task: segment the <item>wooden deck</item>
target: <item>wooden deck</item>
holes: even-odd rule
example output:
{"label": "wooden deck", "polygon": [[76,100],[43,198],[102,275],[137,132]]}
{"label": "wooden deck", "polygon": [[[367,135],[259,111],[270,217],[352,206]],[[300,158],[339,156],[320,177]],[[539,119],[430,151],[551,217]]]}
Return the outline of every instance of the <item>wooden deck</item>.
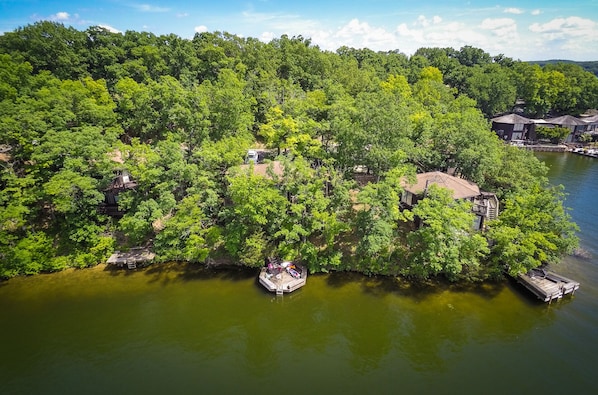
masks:
{"label": "wooden deck", "polygon": [[269,292],[274,292],[278,295],[281,295],[292,292],[302,287],[306,284],[307,274],[307,269],[301,266],[301,274],[299,278],[295,278],[285,270],[283,270],[278,274],[274,274],[268,273],[268,268],[264,267],[260,270],[259,281]]}
{"label": "wooden deck", "polygon": [[525,274],[519,274],[517,277],[517,281],[524,286],[541,300],[549,303],[555,299],[559,299],[568,294],[573,294],[578,289],[580,284],[578,282],[557,274],[553,272],[541,269],[533,269]]}
{"label": "wooden deck", "polygon": [[138,264],[145,264],[150,262],[155,258],[155,254],[145,248],[139,248],[133,248],[126,252],[122,252],[118,251],[111,255],[107,262],[108,264],[112,264],[121,267],[125,267],[125,266],[129,269],[136,269]]}

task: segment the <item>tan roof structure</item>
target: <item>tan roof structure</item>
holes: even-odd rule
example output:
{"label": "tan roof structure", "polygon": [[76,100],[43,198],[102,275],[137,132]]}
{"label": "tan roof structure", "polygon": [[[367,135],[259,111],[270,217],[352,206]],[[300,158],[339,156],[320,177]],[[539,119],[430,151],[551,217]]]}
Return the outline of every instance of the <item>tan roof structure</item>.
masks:
{"label": "tan roof structure", "polygon": [[437,184],[437,185],[448,189],[453,192],[453,198],[458,199],[463,199],[475,197],[480,195],[480,189],[475,183],[437,171],[436,172],[432,172],[417,174],[417,180],[415,184],[409,184],[405,181],[402,182],[402,185],[405,190],[415,195],[423,194],[427,187],[431,184]]}
{"label": "tan roof structure", "polygon": [[[253,173],[256,175],[260,175],[267,178],[271,178],[268,169],[271,168],[274,175],[278,176],[282,176],[284,173],[284,169],[281,161],[273,161],[268,163],[253,164]],[[251,167],[251,164],[243,164],[238,167],[243,171],[245,171]]]}
{"label": "tan roof structure", "polygon": [[496,123],[511,124],[530,124],[534,122],[531,119],[521,116],[517,114],[509,114],[491,119],[491,121]]}

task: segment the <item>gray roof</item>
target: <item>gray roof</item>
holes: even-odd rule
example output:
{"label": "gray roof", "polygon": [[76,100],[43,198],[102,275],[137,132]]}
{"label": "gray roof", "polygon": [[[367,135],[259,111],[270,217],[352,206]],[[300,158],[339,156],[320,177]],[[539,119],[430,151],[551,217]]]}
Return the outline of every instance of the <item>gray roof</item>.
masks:
{"label": "gray roof", "polygon": [[534,122],[532,120],[517,114],[508,114],[502,116],[491,119],[493,123],[494,122],[496,123],[511,124],[530,124]]}
{"label": "gray roof", "polygon": [[555,125],[563,125],[567,126],[582,125],[586,125],[586,122],[585,122],[578,118],[574,117],[570,115],[565,115],[559,117],[547,119],[546,122]]}
{"label": "gray roof", "polygon": [[588,124],[591,124],[598,123],[598,115],[592,115],[594,116],[585,117],[581,118],[581,120]]}

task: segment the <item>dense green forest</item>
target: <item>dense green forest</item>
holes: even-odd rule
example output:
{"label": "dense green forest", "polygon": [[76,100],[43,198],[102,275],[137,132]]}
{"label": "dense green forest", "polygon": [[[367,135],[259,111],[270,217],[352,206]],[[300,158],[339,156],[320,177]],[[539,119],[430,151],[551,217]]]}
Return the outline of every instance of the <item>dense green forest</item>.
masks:
{"label": "dense green forest", "polygon": [[[548,186],[545,166],[526,151],[503,144],[490,130],[488,116],[509,111],[517,98],[525,100],[528,114],[580,113],[598,104],[598,78],[573,64],[539,66],[489,54],[478,48],[421,48],[411,58],[397,51],[383,52],[343,47],[334,52],[322,51],[305,38],[283,36],[268,43],[219,32],[197,34],[191,40],[142,32],[112,33],[97,26],[81,31],[52,22],[40,22],[0,35],[0,167],[0,277],[95,265],[104,261],[115,250],[138,245],[151,246],[160,261],[204,262],[210,258],[260,267],[267,255],[302,260],[312,271],[353,270],[371,274],[399,275],[419,279],[442,276],[455,281],[476,281],[500,276],[505,266],[513,273],[555,261],[576,246],[575,227],[563,206],[563,190]],[[447,190],[434,187],[412,211],[400,210],[401,180],[417,172],[449,169],[500,197],[502,213],[484,232],[472,231],[473,216],[470,203],[453,200]],[[282,162],[283,174],[264,177],[240,169],[248,148],[265,147]],[[101,210],[106,191],[118,174],[130,174],[135,186],[117,195],[122,217],[109,216]],[[367,167],[370,183],[355,182],[355,166]],[[417,217],[425,226],[412,226]]]}

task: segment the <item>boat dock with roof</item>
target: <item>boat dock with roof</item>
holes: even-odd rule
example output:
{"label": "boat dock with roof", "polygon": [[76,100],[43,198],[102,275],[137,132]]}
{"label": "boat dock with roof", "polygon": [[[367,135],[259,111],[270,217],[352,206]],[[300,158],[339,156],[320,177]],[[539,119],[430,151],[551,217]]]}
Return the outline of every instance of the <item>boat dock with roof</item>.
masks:
{"label": "boat dock with roof", "polygon": [[580,283],[550,271],[538,268],[530,270],[527,274],[519,274],[516,278],[518,282],[524,286],[541,300],[549,303],[555,299],[559,299],[568,294],[573,294],[579,287]]}

